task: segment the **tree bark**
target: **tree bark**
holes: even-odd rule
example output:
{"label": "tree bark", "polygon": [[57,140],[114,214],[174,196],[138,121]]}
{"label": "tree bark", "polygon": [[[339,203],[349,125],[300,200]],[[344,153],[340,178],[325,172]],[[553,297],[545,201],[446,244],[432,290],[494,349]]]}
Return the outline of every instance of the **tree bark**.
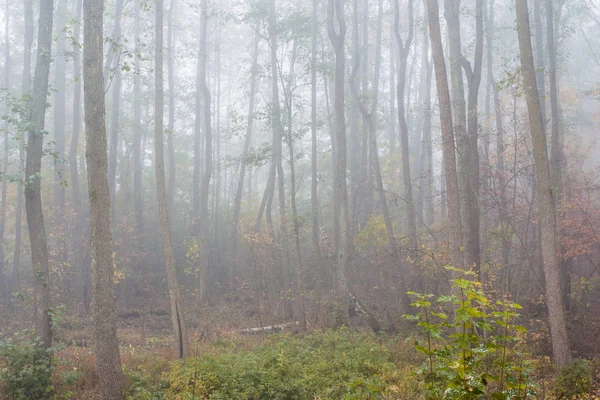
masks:
{"label": "tree bark", "polygon": [[186,358],[188,353],[187,346],[187,332],[182,308],[180,303],[179,286],[177,282],[177,276],[172,241],[167,200],[164,160],[164,122],[163,117],[164,99],[163,76],[163,0],[156,0],[155,45],[155,102],[154,106],[155,120],[155,160],[158,208],[162,238],[164,255],[170,297],[172,326],[174,335],[174,347],[175,357],[182,359]]}
{"label": "tree bark", "polygon": [[[12,287],[19,287],[20,283],[21,256],[22,240],[22,222],[24,186],[25,135],[21,134],[19,142],[19,163],[20,177],[17,188],[17,197],[15,229],[15,243],[12,274]],[[22,95],[29,95],[31,84],[31,57],[34,33],[33,18],[33,5],[32,0],[24,0],[24,18],[25,24],[24,41],[23,62]]]}
{"label": "tree bark", "polygon": [[[352,239],[350,231],[350,222],[347,195],[346,170],[346,156],[347,152],[346,145],[345,102],[344,83],[345,79],[345,61],[344,46],[346,31],[343,0],[328,0],[327,17],[327,23],[328,35],[335,51],[335,86],[334,95],[336,159],[336,173],[334,185],[335,194],[335,201],[338,206],[340,218],[339,225],[336,229],[341,242],[336,257],[336,287],[338,295],[344,305],[348,303],[348,262],[352,244]],[[347,315],[347,307],[344,307],[343,314]]]}
{"label": "tree bark", "polygon": [[204,159],[205,163],[200,194],[199,227],[200,265],[200,303],[204,304],[208,298],[208,219],[208,204],[209,190],[212,172],[212,143],[211,120],[211,97],[207,82],[206,73],[206,68],[208,52],[207,45],[208,19],[208,0],[202,0],[201,15],[200,49],[199,64],[199,83],[202,95],[203,114],[204,122],[203,128],[205,140],[205,148]]}
{"label": "tree bark", "polygon": [[556,213],[550,166],[548,158],[546,138],[537,88],[527,4],[527,0],[515,0],[516,5],[517,25],[521,63],[521,68],[527,103],[534,156],[542,234],[542,255],[546,288],[546,302],[548,310],[554,360],[558,368],[570,363],[571,357],[566,326],[565,310],[561,294],[560,281],[560,271],[557,254],[557,248]]}
{"label": "tree bark", "polygon": [[51,346],[52,338],[50,315],[49,259],[41,197],[41,164],[43,153],[44,126],[51,54],[53,18],[53,0],[40,0],[40,6],[37,53],[35,70],[31,100],[25,173],[26,180],[25,195],[25,204],[31,248],[34,286],[34,304],[36,327],[36,331],[46,349]]}
{"label": "tree bark", "polygon": [[439,8],[437,0],[428,0],[428,22],[436,80],[440,112],[440,118],[442,137],[443,163],[446,187],[446,195],[448,207],[448,225],[450,233],[450,245],[453,265],[460,268],[463,264],[463,256],[462,252],[463,240],[462,223],[460,213],[460,199],[456,166],[454,131],[448,82],[439,22]]}
{"label": "tree bark", "polygon": [[476,199],[472,183],[473,181],[471,168],[473,163],[470,158],[473,154],[467,130],[467,118],[463,75],[461,63],[464,59],[461,46],[460,7],[460,0],[445,0],[445,14],[448,32],[449,62],[451,80],[454,130],[458,155],[457,164],[459,176],[459,185],[462,217],[464,233],[464,262],[468,268],[479,268],[479,225],[476,221],[479,215],[477,208]]}
{"label": "tree bark", "polygon": [[[252,141],[254,114],[258,68],[258,46],[260,37],[258,33],[255,33],[253,41],[251,74],[248,115],[246,129],[246,136],[240,166],[240,170],[238,176],[238,181],[234,203],[234,210],[232,224],[232,256],[236,259],[238,240],[239,220],[245,175],[247,167],[247,157]],[[235,268],[232,272],[232,278],[235,278]]]}
{"label": "tree bark", "polygon": [[412,187],[412,183],[410,167],[409,134],[406,119],[405,103],[406,67],[414,32],[413,25],[413,0],[409,0],[408,5],[409,26],[406,41],[402,38],[399,27],[399,9],[398,0],[395,0],[395,13],[394,30],[398,48],[399,57],[397,90],[396,91],[397,98],[398,116],[400,131],[400,137],[402,152],[402,172],[406,206],[407,208],[407,225],[410,248],[414,251],[418,248],[418,239],[416,229],[416,215]]}
{"label": "tree bark", "polygon": [[134,200],[135,228],[136,235],[139,239],[143,232],[144,226],[142,184],[142,177],[143,169],[142,164],[144,155],[142,150],[141,113],[141,73],[140,66],[141,62],[140,23],[140,14],[141,0],[135,0],[134,23],[135,46],[133,102],[134,114],[134,123],[133,158],[133,174],[134,188],[133,192]]}
{"label": "tree bark", "polygon": [[167,43],[168,74],[169,112],[169,116],[167,132],[168,164],[168,177],[167,200],[169,211],[173,212],[176,178],[176,162],[174,144],[175,114],[175,68],[174,63],[175,59],[174,54],[173,23],[173,16],[175,0],[171,0],[169,10],[168,20]]}
{"label": "tree bark", "polygon": [[[6,175],[8,171],[8,158],[9,144],[8,123],[6,122],[3,131],[4,146],[3,150],[2,185],[2,192],[0,210],[0,304],[4,303],[8,303],[9,298],[8,293],[8,275],[6,272],[4,238],[6,222],[7,184],[7,180]],[[3,86],[10,94],[10,78],[11,74],[9,29],[10,23],[10,11],[9,2],[6,3],[5,26],[5,64],[4,79]]]}
{"label": "tree bark", "polygon": [[[111,109],[110,128],[108,176],[109,182],[111,201],[111,221],[114,229],[117,222],[116,213],[117,208],[116,203],[116,183],[118,150],[120,121],[120,106],[122,79],[119,63],[119,57],[116,57],[113,64],[109,64],[113,69],[113,75],[111,87],[112,92]],[[121,20],[123,4],[123,0],[116,0],[115,5],[115,23],[113,31],[113,40],[121,42]],[[108,54],[113,54],[112,49]]]}
{"label": "tree bark", "polygon": [[114,269],[110,215],[110,196],[107,175],[108,171],[106,127],[105,119],[104,81],[101,61],[103,57],[103,13],[104,5],[102,0],[84,0],[84,41],[83,64],[86,148],[86,159],[88,167],[88,190],[90,202],[93,296],[92,306],[96,347],[96,365],[103,400],[120,400],[123,380],[117,335],[116,316],[116,301],[114,293]]}
{"label": "tree bark", "polygon": [[535,48],[536,52],[535,51],[536,70],[537,68],[536,79],[540,97],[539,101],[541,106],[542,118],[545,126],[547,121],[546,100],[545,69],[543,32],[542,15],[542,2],[546,0],[534,0],[534,13],[535,35],[536,44]]}

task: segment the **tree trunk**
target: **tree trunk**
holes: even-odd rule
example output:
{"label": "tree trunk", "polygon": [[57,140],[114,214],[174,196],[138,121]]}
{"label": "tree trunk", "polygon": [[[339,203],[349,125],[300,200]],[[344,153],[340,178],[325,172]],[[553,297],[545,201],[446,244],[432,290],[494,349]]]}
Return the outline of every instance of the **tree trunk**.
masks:
{"label": "tree trunk", "polygon": [[[461,202],[461,210],[464,232],[464,262],[468,268],[479,268],[479,224],[474,222],[479,215],[473,190],[471,174],[471,164],[470,159],[472,150],[470,146],[467,130],[466,104],[465,100],[463,74],[461,63],[462,57],[460,19],[459,15],[460,7],[460,0],[445,0],[445,15],[447,23],[449,52],[449,63],[451,79],[454,126],[458,156],[457,163],[460,178],[458,182],[459,186]],[[475,217],[473,210],[477,211],[477,217]]]}
{"label": "tree trunk", "polygon": [[[314,253],[315,264],[318,275],[317,286],[317,296],[319,296],[323,284],[322,280],[323,268],[320,242],[319,223],[318,180],[318,159],[317,149],[318,145],[317,138],[317,44],[318,18],[318,0],[312,0],[312,7],[311,46],[311,194],[312,242]],[[317,298],[317,311],[320,306],[320,298]]]}
{"label": "tree trunk", "polygon": [[[6,273],[4,237],[6,222],[7,184],[6,175],[8,171],[9,132],[8,127],[8,122],[6,122],[3,131],[4,146],[3,151],[3,166],[2,172],[3,176],[2,183],[2,193],[0,209],[0,304],[4,303],[8,304],[9,297],[8,294],[8,274]],[[10,11],[9,2],[6,3],[5,28],[5,63],[4,80],[3,84],[5,89],[10,93],[10,77],[11,73],[9,28],[10,24]]]}
{"label": "tree trunk", "polygon": [[536,70],[537,68],[536,79],[540,98],[539,100],[541,108],[543,122],[545,127],[547,121],[546,100],[545,69],[543,36],[542,13],[542,2],[546,0],[534,0],[534,13],[535,35],[536,44],[535,48],[536,52],[535,51]]}
{"label": "tree trunk", "polygon": [[[15,231],[15,245],[13,261],[12,280],[12,287],[19,287],[20,283],[20,279],[22,236],[23,188],[23,184],[25,176],[23,172],[24,168],[25,150],[25,135],[21,134],[19,142],[19,163],[20,177],[17,190],[18,192],[17,197]],[[34,33],[33,18],[33,5],[32,0],[24,0],[24,19],[25,23],[24,42],[23,67],[22,88],[22,95],[29,95],[31,84],[31,57]]]}
{"label": "tree trunk", "polygon": [[101,61],[103,57],[103,0],[84,0],[84,48],[83,59],[86,153],[86,159],[88,167],[88,189],[90,204],[93,298],[92,304],[96,347],[96,364],[103,400],[120,400],[123,380],[116,325],[116,302],[114,292],[114,269],[110,215],[110,196],[107,175],[108,170],[107,159],[107,145],[105,115],[104,81]]}
{"label": "tree trunk", "polygon": [[402,152],[402,169],[403,183],[407,213],[407,223],[409,242],[410,248],[414,251],[418,248],[416,228],[416,215],[412,189],[412,183],[410,167],[409,140],[408,126],[406,121],[405,102],[406,67],[414,32],[413,27],[413,0],[409,0],[408,5],[408,13],[409,19],[408,36],[405,41],[402,39],[399,27],[399,9],[398,0],[395,0],[395,15],[394,30],[399,52],[398,79],[396,93],[397,97],[398,117],[400,129],[400,137]]}
{"label": "tree trunk", "polygon": [[37,333],[45,347],[50,348],[52,341],[52,335],[50,317],[49,259],[41,197],[41,164],[43,153],[44,124],[46,109],[46,102],[51,55],[53,16],[53,0],[40,0],[40,8],[37,51],[35,72],[31,100],[25,173],[26,178],[25,197],[26,212],[31,246],[32,265],[34,273],[34,304],[36,327]]}
{"label": "tree trunk", "polygon": [[[112,95],[111,107],[109,153],[108,175],[111,200],[111,218],[113,230],[117,222],[116,213],[117,208],[116,203],[116,180],[118,151],[120,120],[120,101],[121,95],[122,77],[119,64],[119,56],[114,60],[114,64],[109,64],[113,69],[113,76],[111,85]],[[113,33],[113,40],[121,42],[121,19],[123,4],[123,0],[116,0],[115,5],[115,23]],[[108,53],[113,54],[112,50]]]}
{"label": "tree trunk", "polygon": [[173,212],[176,178],[176,162],[174,144],[175,114],[175,81],[174,54],[173,23],[173,13],[175,4],[175,0],[171,0],[169,10],[168,21],[167,44],[168,74],[169,110],[169,116],[167,132],[168,162],[168,169],[169,175],[168,179],[167,200],[169,211]]}
{"label": "tree trunk", "polygon": [[133,174],[134,188],[133,192],[134,200],[135,228],[136,235],[139,241],[143,232],[144,226],[142,184],[142,177],[143,169],[142,164],[144,155],[142,150],[141,113],[141,72],[140,68],[141,58],[140,54],[141,50],[140,33],[140,14],[141,0],[135,0],[134,34],[135,36],[135,46],[133,102],[134,114],[134,123],[133,158]]}
{"label": "tree trunk", "polygon": [[200,263],[200,303],[204,304],[208,298],[208,205],[209,190],[212,171],[212,144],[211,121],[211,98],[206,78],[207,50],[208,14],[208,0],[202,0],[199,69],[199,82],[202,95],[203,115],[204,121],[205,151],[204,156],[205,162],[204,171],[200,193],[199,229]]}
{"label": "tree trunk", "polygon": [[[234,210],[232,228],[232,255],[235,259],[237,255],[239,220],[245,175],[247,167],[247,157],[252,140],[253,127],[257,77],[258,71],[258,46],[260,37],[258,33],[255,33],[253,41],[251,75],[248,116],[246,130],[246,136],[240,165],[240,169],[238,177],[238,181],[234,203]],[[231,278],[235,278],[235,271],[233,269]]]}
{"label": "tree trunk", "polygon": [[456,166],[455,145],[450,96],[441,35],[439,17],[439,8],[437,0],[428,0],[428,21],[435,72],[440,112],[440,120],[442,136],[443,165],[444,169],[446,194],[448,209],[448,224],[450,232],[450,245],[453,265],[460,268],[463,264],[463,257],[462,250],[463,242],[462,223],[460,215],[460,199]]}
{"label": "tree trunk", "polygon": [[163,115],[164,109],[163,68],[163,0],[156,0],[156,15],[155,34],[156,40],[155,49],[155,160],[158,207],[164,255],[170,297],[172,326],[174,335],[174,349],[176,358],[183,359],[187,357],[187,335],[185,321],[182,313],[176,269],[172,241],[167,201],[164,160],[164,126]]}
{"label": "tree trunk", "polygon": [[[352,239],[350,231],[350,224],[347,195],[346,172],[346,156],[347,152],[346,145],[345,102],[344,83],[345,79],[345,61],[344,46],[346,31],[343,0],[328,0],[327,17],[327,23],[328,35],[333,46],[335,54],[335,101],[334,109],[335,113],[336,173],[334,185],[335,194],[335,203],[338,207],[340,216],[339,225],[336,229],[339,233],[338,237],[342,241],[336,255],[336,287],[339,298],[345,306],[348,301],[348,262],[352,244]],[[347,307],[344,307],[343,314],[347,315]]]}
{"label": "tree trunk", "polygon": [[543,261],[546,291],[546,300],[548,311],[554,361],[558,368],[570,363],[571,357],[566,327],[565,310],[561,295],[560,282],[560,272],[557,254],[556,212],[552,185],[551,172],[548,157],[545,131],[542,118],[533,59],[527,0],[515,0],[516,6],[517,23],[522,73],[529,115],[529,120],[533,146],[542,234],[542,257]]}
{"label": "tree trunk", "polygon": [[[86,315],[88,310],[85,299],[86,280],[88,279],[86,268],[84,268],[83,261],[85,249],[82,238],[84,231],[84,218],[82,206],[77,159],[81,126],[81,62],[79,49],[73,48],[73,54],[74,85],[73,88],[73,131],[69,151],[70,182],[71,186],[71,199],[74,215],[74,223],[71,243],[73,254],[73,264],[77,269],[77,273],[79,278],[78,287],[79,299],[81,302],[80,315]],[[79,20],[82,14],[82,10],[83,0],[77,0],[75,18]],[[73,34],[75,41],[79,42],[81,34],[81,24],[76,24],[74,28]]]}
{"label": "tree trunk", "polygon": [[[55,159],[54,168],[54,202],[55,224],[61,232],[65,228],[64,223],[65,188],[62,182],[64,178],[65,132],[65,100],[66,78],[66,39],[63,30],[67,21],[66,0],[58,0],[57,9],[56,32],[56,54],[54,58],[54,93],[53,116],[54,144]],[[66,234],[63,232],[62,237],[58,238],[62,249]]]}

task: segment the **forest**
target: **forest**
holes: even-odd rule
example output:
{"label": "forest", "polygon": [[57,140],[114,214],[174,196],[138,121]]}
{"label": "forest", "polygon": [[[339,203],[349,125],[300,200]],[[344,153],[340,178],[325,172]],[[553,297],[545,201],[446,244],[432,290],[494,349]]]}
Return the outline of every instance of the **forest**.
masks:
{"label": "forest", "polygon": [[201,400],[351,400],[600,399],[600,35],[600,0],[0,0],[0,399]]}

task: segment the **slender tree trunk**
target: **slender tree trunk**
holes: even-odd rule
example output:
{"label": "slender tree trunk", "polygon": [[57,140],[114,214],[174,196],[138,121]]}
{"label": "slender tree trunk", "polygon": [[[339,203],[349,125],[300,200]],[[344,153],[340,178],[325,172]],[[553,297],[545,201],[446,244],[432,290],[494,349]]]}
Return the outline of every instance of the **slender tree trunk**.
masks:
{"label": "slender tree trunk", "polygon": [[545,67],[543,30],[542,17],[542,3],[546,0],[533,0],[534,8],[535,39],[536,41],[535,51],[536,70],[537,68],[536,79],[540,98],[539,100],[541,108],[543,121],[545,126],[547,120],[546,101]]}
{"label": "slender tree trunk", "polygon": [[53,16],[53,0],[40,0],[40,7],[37,54],[31,101],[25,173],[26,178],[25,197],[26,212],[30,239],[34,284],[34,304],[36,327],[37,333],[45,347],[50,348],[52,341],[52,335],[50,317],[49,259],[41,197],[41,164],[43,153],[44,124],[48,89],[48,83],[51,55]]}
{"label": "slender tree trunk", "polygon": [[155,160],[158,207],[167,277],[170,297],[172,326],[174,335],[174,346],[175,356],[180,359],[187,358],[187,335],[183,311],[180,303],[179,286],[177,282],[177,276],[172,241],[168,210],[164,161],[164,126],[163,115],[164,109],[163,66],[163,0],[156,0],[155,45],[155,116]]}
{"label": "slender tree trunk", "polygon": [[[8,274],[6,274],[4,236],[6,223],[7,181],[5,177],[8,171],[8,162],[9,140],[8,127],[6,122],[5,124],[3,138],[4,139],[3,158],[3,168],[2,172],[4,179],[2,179],[2,193],[0,209],[0,304],[4,303],[8,303],[9,298],[8,293]],[[9,2],[6,2],[5,27],[5,64],[4,79],[3,86],[10,94],[10,78],[11,74],[9,29],[10,25],[10,11]]]}
{"label": "slender tree trunk", "polygon": [[104,89],[104,81],[101,61],[103,57],[103,12],[104,6],[102,0],[84,0],[84,43],[83,64],[86,148],[86,159],[88,167],[88,189],[90,204],[93,298],[92,306],[96,347],[96,365],[103,400],[120,400],[123,380],[117,335],[116,314],[116,301],[114,293],[114,270],[110,216],[110,196],[107,175],[108,171]]}
{"label": "slender tree trunk", "polygon": [[174,144],[175,114],[175,78],[174,55],[175,47],[173,36],[173,16],[175,0],[171,0],[169,10],[168,21],[167,44],[168,73],[169,111],[169,116],[167,132],[168,164],[168,169],[169,175],[168,179],[167,200],[169,210],[173,213],[173,209],[176,180],[176,164]]}
{"label": "slender tree trunk", "polygon": [[406,67],[414,32],[413,27],[413,0],[409,0],[408,5],[408,13],[409,19],[408,36],[405,42],[402,38],[399,27],[399,9],[398,0],[395,0],[395,15],[394,30],[399,52],[398,78],[396,95],[397,94],[398,117],[400,129],[400,137],[402,152],[402,172],[406,206],[407,208],[407,223],[409,242],[410,248],[414,251],[418,248],[416,226],[416,215],[413,197],[411,173],[410,168],[409,137],[408,126],[406,121],[405,102]]}
{"label": "slender tree trunk", "polygon": [[[88,275],[88,271],[84,268],[83,261],[85,249],[82,238],[84,231],[84,218],[80,190],[78,164],[77,162],[80,132],[81,128],[81,60],[78,48],[73,48],[73,54],[74,85],[73,88],[73,131],[69,151],[70,182],[71,190],[71,198],[74,215],[74,223],[71,243],[73,254],[73,265],[77,268],[77,272],[79,280],[78,285],[79,300],[81,301],[80,315],[86,315],[88,310],[85,297]],[[80,20],[82,13],[83,0],[77,0],[75,19]],[[75,24],[73,35],[76,41],[79,42],[81,34],[81,23]]]}
{"label": "slender tree trunk", "polygon": [[[113,69],[113,77],[111,87],[112,92],[111,111],[110,125],[109,158],[108,172],[111,201],[111,221],[114,229],[117,222],[116,213],[117,208],[116,203],[116,184],[117,166],[120,120],[120,103],[121,95],[122,77],[119,65],[119,56],[114,60],[114,64],[109,64]],[[115,5],[115,23],[113,33],[113,39],[121,43],[121,19],[123,4],[123,0],[116,0]],[[108,53],[112,54],[115,52],[111,51]]]}
{"label": "slender tree trunk", "polygon": [[445,0],[445,14],[448,32],[449,64],[451,80],[454,130],[458,155],[457,164],[459,175],[459,185],[461,204],[461,210],[464,232],[464,262],[469,267],[478,268],[479,238],[479,224],[475,226],[473,208],[475,208],[472,183],[470,167],[470,154],[469,139],[467,129],[467,118],[463,75],[461,63],[462,58],[460,16],[460,0]]}
{"label": "slender tree trunk", "polygon": [[505,268],[509,268],[510,248],[510,237],[512,234],[508,225],[506,197],[505,193],[506,189],[504,149],[505,151],[503,121],[498,88],[493,73],[493,47],[494,25],[494,0],[490,0],[488,16],[486,23],[486,27],[488,83],[492,90],[495,116],[496,130],[496,156],[497,162],[496,166],[498,178],[496,192],[499,193],[499,203],[498,205],[502,228],[502,248],[501,253],[502,259],[502,263]]}
{"label": "slender tree trunk", "polygon": [[[335,90],[334,107],[335,113],[336,173],[334,186],[336,194],[335,201],[339,208],[339,227],[335,227],[339,233],[339,237],[342,242],[338,249],[336,267],[336,279],[338,296],[343,304],[347,304],[348,290],[348,262],[352,244],[352,239],[350,231],[350,222],[348,206],[346,176],[346,153],[345,94],[344,88],[345,74],[345,56],[344,46],[346,31],[343,0],[328,0],[327,17],[327,23],[328,35],[333,46],[335,54]],[[347,315],[347,307],[344,307],[343,314]]]}
{"label": "slender tree trunk", "polygon": [[[22,222],[24,181],[25,177],[24,173],[25,147],[25,135],[21,134],[19,144],[19,163],[20,177],[17,190],[18,189],[16,210],[15,235],[15,245],[13,261],[12,280],[12,285],[19,288],[20,282],[22,236]],[[24,0],[24,19],[25,23],[24,42],[23,65],[22,90],[22,95],[29,94],[31,85],[31,57],[34,33],[33,18],[33,5],[32,0]]]}
{"label": "slender tree trunk", "polygon": [[467,241],[471,242],[472,250],[466,253],[467,258],[467,265],[472,266],[478,271],[480,280],[482,280],[480,264],[481,264],[480,249],[480,225],[479,188],[480,174],[479,170],[478,123],[478,98],[481,80],[481,75],[483,60],[484,25],[483,16],[484,0],[476,0],[476,32],[474,60],[472,70],[469,62],[462,58],[462,65],[466,72],[468,83],[467,140],[467,175],[463,178],[469,180],[468,189],[465,199],[469,206],[468,213],[465,217],[465,222],[470,226],[466,230],[469,234]]}
{"label": "slender tree trunk", "polygon": [[[255,33],[253,41],[251,74],[248,116],[246,130],[246,136],[240,165],[240,169],[238,177],[238,181],[234,203],[234,210],[232,228],[232,256],[236,259],[238,240],[239,220],[245,175],[247,167],[247,157],[252,140],[253,127],[257,77],[258,71],[258,46],[260,37],[258,33]],[[235,270],[233,273],[231,278],[235,278]]]}
{"label": "slender tree trunk", "polygon": [[200,87],[202,95],[203,114],[204,120],[205,153],[204,155],[205,163],[201,189],[200,194],[199,231],[200,259],[200,301],[203,305],[208,299],[208,232],[208,204],[209,190],[212,172],[212,144],[211,121],[211,97],[206,78],[206,68],[208,52],[207,47],[208,15],[208,0],[202,0],[200,46],[199,69]]}
{"label": "slender tree trunk", "polygon": [[545,130],[542,118],[533,59],[527,0],[515,0],[522,74],[529,114],[529,120],[532,139],[537,183],[542,234],[542,256],[543,260],[546,291],[546,301],[548,310],[554,360],[558,368],[567,364],[571,359],[571,355],[566,327],[565,311],[560,288],[560,271],[557,252],[556,212],[552,184],[550,164],[548,158]]}
{"label": "slender tree trunk", "polygon": [[134,188],[133,192],[134,200],[135,228],[136,235],[139,239],[142,235],[144,227],[142,184],[142,175],[143,171],[142,162],[144,155],[142,151],[141,111],[141,73],[140,66],[141,62],[140,19],[140,14],[141,0],[135,0],[134,32],[135,38],[134,82],[133,93],[134,123],[133,158],[133,174]]}
{"label": "slender tree trunk", "polygon": [[[64,178],[65,132],[65,101],[66,79],[66,40],[65,35],[62,31],[65,26],[67,17],[66,4],[66,0],[58,0],[57,7],[56,32],[56,54],[54,58],[54,88],[53,120],[55,161],[54,168],[54,206],[56,226],[61,227],[59,230],[65,229],[64,222],[65,188],[62,182]],[[61,243],[60,248],[65,240],[65,233],[59,240]]]}
{"label": "slender tree trunk", "polygon": [[[311,195],[312,239],[316,268],[318,272],[317,289],[319,297],[323,283],[323,270],[319,228],[319,212],[318,189],[318,156],[317,149],[318,145],[317,138],[317,44],[318,18],[318,0],[312,0],[312,7],[311,46]],[[320,308],[320,298],[317,298],[317,310]]]}
{"label": "slender tree trunk", "polygon": [[454,133],[449,89],[439,22],[439,8],[437,0],[428,0],[428,21],[434,66],[436,75],[436,82],[439,102],[442,137],[443,162],[448,210],[448,225],[450,233],[450,245],[453,265],[459,267],[463,265],[463,259],[462,250],[463,242],[462,223],[460,213],[460,199],[456,163]]}

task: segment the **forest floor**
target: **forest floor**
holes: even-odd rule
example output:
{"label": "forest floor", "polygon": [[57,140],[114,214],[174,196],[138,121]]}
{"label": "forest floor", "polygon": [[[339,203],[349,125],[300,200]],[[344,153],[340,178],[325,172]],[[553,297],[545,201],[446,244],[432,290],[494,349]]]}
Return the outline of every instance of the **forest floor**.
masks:
{"label": "forest floor", "polygon": [[[300,333],[294,328],[276,333],[242,334],[242,328],[258,327],[283,321],[269,320],[261,324],[261,319],[244,311],[232,304],[219,306],[195,315],[196,321],[188,317],[190,357],[184,364],[174,360],[168,304],[164,303],[146,309],[139,307],[120,311],[118,315],[119,336],[127,399],[142,400],[166,399],[261,400],[328,400],[349,399],[416,400],[423,399],[423,387],[416,372],[426,360],[408,338],[413,330],[404,330],[397,334],[373,334],[365,321],[354,321],[351,328],[329,330],[315,323],[309,325],[309,333]],[[95,369],[91,320],[69,315],[57,317],[55,333],[55,369],[53,375],[56,399],[100,400],[98,381]],[[563,398],[556,391],[556,374],[547,353],[549,347],[543,334],[533,333],[528,357],[536,393],[528,399],[552,400]],[[587,349],[593,370],[593,386],[589,394],[573,397],[579,399],[600,399],[600,359],[588,350],[598,347],[586,336],[587,344],[575,352],[581,357]],[[27,326],[26,319],[12,317],[0,329],[0,339]]]}

